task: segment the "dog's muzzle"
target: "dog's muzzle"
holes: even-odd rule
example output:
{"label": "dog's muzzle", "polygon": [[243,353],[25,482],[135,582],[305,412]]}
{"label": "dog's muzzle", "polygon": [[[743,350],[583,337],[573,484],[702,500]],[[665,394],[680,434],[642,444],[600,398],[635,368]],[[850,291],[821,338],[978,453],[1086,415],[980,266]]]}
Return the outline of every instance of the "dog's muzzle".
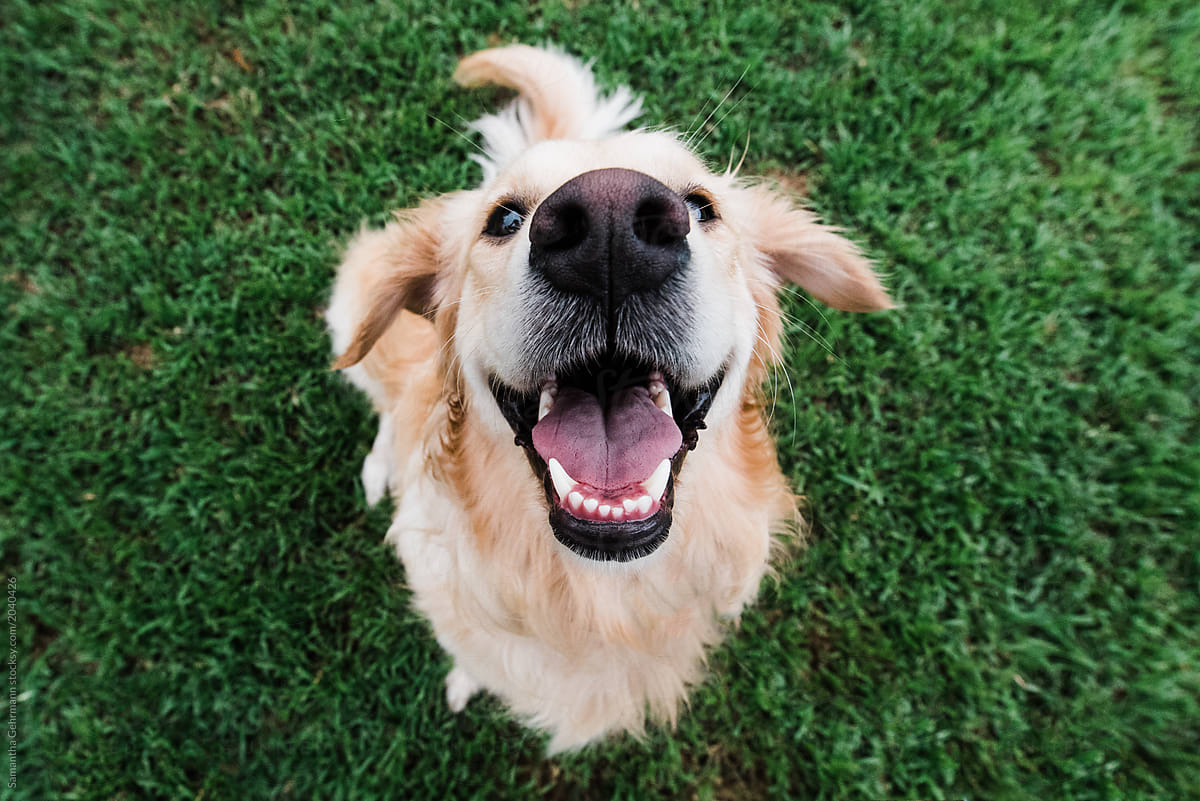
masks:
{"label": "dog's muzzle", "polygon": [[536,389],[520,391],[492,377],[492,392],[545,490],[551,529],[558,540],[580,556],[601,561],[630,561],[651,553],[666,540],[671,523],[675,480],[721,383],[725,369],[699,383],[684,383],[675,372],[695,313],[685,286],[691,255],[687,241],[693,214],[684,198],[649,175],[627,169],[611,168],[586,172],[565,183],[543,200],[529,221],[529,270],[542,304],[527,324],[544,357],[537,366]]}

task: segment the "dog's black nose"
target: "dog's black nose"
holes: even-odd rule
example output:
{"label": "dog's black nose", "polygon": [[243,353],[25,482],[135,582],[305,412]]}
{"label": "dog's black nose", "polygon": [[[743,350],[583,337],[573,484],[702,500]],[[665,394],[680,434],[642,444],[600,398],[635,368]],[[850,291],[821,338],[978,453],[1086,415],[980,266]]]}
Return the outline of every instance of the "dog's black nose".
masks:
{"label": "dog's black nose", "polygon": [[629,295],[660,287],[670,275],[688,264],[689,251],[685,236],[689,233],[691,216],[688,206],[674,191],[648,175],[628,169],[610,168],[586,172],[565,183],[542,202],[530,221],[530,266],[560,291],[594,297],[614,311]]}

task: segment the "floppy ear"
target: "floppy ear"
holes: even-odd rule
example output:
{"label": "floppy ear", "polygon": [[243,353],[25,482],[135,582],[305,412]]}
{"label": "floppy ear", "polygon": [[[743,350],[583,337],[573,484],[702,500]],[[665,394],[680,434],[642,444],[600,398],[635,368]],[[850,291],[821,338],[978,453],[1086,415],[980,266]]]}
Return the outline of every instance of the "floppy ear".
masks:
{"label": "floppy ear", "polygon": [[[333,365],[333,369],[344,369],[360,362],[401,312],[406,310],[432,319],[440,302],[439,272],[442,260],[441,227],[445,197],[424,202],[417,209],[396,213],[396,220],[380,231],[363,231],[351,242],[339,272],[329,315],[337,343],[339,327],[354,328],[353,336]],[[334,308],[339,319],[334,321]]]}
{"label": "floppy ear", "polygon": [[838,229],[820,224],[813,213],[795,207],[790,201],[763,187],[754,187],[748,190],[751,196],[750,221],[756,249],[765,256],[769,267],[779,278],[797,284],[815,297],[833,308],[855,312],[876,311],[895,307],[867,260],[856,245],[840,235]]}

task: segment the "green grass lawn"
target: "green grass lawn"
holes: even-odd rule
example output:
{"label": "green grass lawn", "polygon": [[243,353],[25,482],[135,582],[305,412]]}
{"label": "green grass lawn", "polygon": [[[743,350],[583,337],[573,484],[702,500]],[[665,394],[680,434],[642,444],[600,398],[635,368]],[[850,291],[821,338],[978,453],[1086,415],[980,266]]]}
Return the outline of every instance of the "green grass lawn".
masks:
{"label": "green grass lawn", "polygon": [[[2,1],[0,33],[0,556],[16,584],[18,693],[16,799],[758,799],[762,798],[1179,799],[1200,796],[1200,11],[1196,3],[720,2],[416,2],[397,6],[204,2],[166,4]],[[375,430],[366,401],[328,370],[329,345],[320,316],[343,241],[363,222],[480,178],[460,130],[505,93],[458,90],[449,79],[458,57],[490,43],[557,41],[647,97],[647,125],[698,126],[745,73],[706,128],[699,150],[715,165],[748,149],[744,171],[806,188],[813,206],[869,249],[903,307],[869,318],[818,309],[792,291],[785,372],[773,384],[783,467],[806,498],[814,536],[719,652],[679,727],[545,762],[540,738],[516,726],[486,697],[454,717],[441,697],[447,661],[409,604],[402,566],[381,543],[390,511],[366,509],[356,476]],[[0,705],[8,750],[8,681]]]}

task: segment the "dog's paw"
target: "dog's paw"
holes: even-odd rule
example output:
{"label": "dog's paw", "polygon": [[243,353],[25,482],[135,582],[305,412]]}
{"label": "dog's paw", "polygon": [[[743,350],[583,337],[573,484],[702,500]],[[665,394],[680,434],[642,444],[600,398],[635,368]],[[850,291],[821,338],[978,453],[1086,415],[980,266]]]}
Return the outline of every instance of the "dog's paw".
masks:
{"label": "dog's paw", "polygon": [[381,501],[387,492],[389,476],[389,471],[386,458],[374,449],[364,460],[361,476],[367,505],[373,507]]}
{"label": "dog's paw", "polygon": [[456,667],[451,670],[445,680],[447,704],[453,713],[460,713],[466,706],[471,697],[481,689],[480,685],[463,670]]}
{"label": "dog's paw", "polygon": [[366,501],[369,506],[374,507],[387,493],[392,470],[391,450],[393,433],[392,418],[390,414],[382,414],[380,418],[380,426],[371,451],[364,460],[361,476]]}

